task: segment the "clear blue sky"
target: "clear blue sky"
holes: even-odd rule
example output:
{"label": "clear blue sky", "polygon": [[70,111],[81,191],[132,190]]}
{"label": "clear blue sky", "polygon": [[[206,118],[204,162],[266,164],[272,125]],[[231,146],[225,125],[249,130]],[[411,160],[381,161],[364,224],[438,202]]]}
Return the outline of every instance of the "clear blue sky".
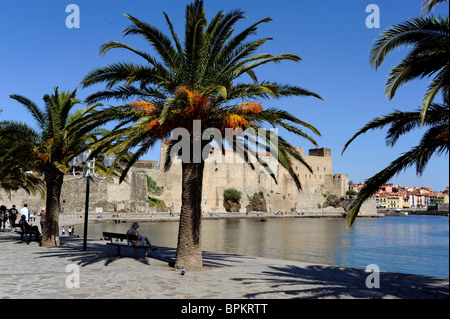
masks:
{"label": "clear blue sky", "polygon": [[[408,53],[406,48],[389,57],[384,66],[377,71],[370,68],[368,60],[370,47],[379,32],[391,25],[420,14],[422,0],[375,0],[315,1],[279,0],[275,2],[263,0],[205,0],[207,16],[211,17],[220,9],[227,11],[238,8],[246,12],[248,19],[241,21],[237,28],[243,28],[265,17],[271,17],[273,21],[262,26],[256,37],[274,37],[262,50],[271,54],[294,53],[303,58],[300,63],[287,62],[277,66],[263,66],[258,72],[258,78],[298,85],[320,94],[325,101],[308,98],[292,98],[264,103],[265,108],[272,105],[287,109],[298,117],[316,126],[323,134],[318,140],[320,147],[332,148],[333,154],[333,172],[348,174],[350,179],[356,182],[363,181],[385,167],[402,153],[416,145],[424,131],[420,130],[402,138],[394,148],[387,147],[384,141],[385,131],[370,132],[356,139],[342,157],[340,153],[345,142],[368,121],[397,109],[405,111],[416,109],[419,105],[428,81],[418,81],[400,89],[392,102],[383,95],[387,71]],[[91,69],[119,61],[138,61],[132,54],[119,50],[113,50],[104,57],[98,55],[99,45],[111,40],[122,41],[143,50],[148,48],[144,41],[135,37],[122,38],[122,31],[129,23],[122,13],[129,13],[167,32],[163,11],[168,13],[179,35],[183,36],[184,12],[188,0],[148,1],[136,0],[95,0],[49,0],[31,1],[2,1],[0,13],[0,69],[1,75],[0,96],[1,120],[33,121],[21,106],[9,98],[10,94],[23,94],[41,105],[42,97],[58,85],[62,91],[78,88],[78,98],[83,99],[100,87],[82,89],[79,82]],[[411,186],[427,186],[436,191],[443,190],[449,185],[448,156],[431,159],[422,177],[417,177],[413,168],[392,179],[392,183]],[[366,28],[366,6],[373,3],[380,7],[381,29]],[[66,6],[73,3],[80,7],[80,29],[66,29]],[[289,141],[306,149],[313,147],[308,141],[287,135]],[[142,158],[159,160],[159,149],[154,149]],[[435,14],[448,12],[448,5],[440,5]]]}

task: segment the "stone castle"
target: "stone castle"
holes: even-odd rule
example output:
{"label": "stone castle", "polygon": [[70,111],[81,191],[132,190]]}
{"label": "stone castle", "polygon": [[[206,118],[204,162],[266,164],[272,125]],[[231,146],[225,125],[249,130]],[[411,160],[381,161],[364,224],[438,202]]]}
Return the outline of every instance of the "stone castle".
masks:
{"label": "stone castle", "polygon": [[[330,196],[343,202],[348,186],[348,174],[333,174],[331,150],[326,148],[310,149],[308,155],[304,155],[304,147],[297,147],[298,151],[312,168],[312,173],[302,164],[295,160],[292,164],[294,170],[302,184],[302,190],[298,190],[292,178],[284,168],[278,164],[274,172],[277,182],[267,173],[262,165],[256,162],[254,171],[246,162],[235,160],[222,162],[219,157],[236,156],[231,150],[226,150],[225,155],[212,149],[210,157],[205,165],[202,201],[202,209],[207,212],[225,212],[223,192],[228,188],[234,188],[242,193],[240,212],[245,212],[255,194],[259,194],[263,199],[267,211],[271,212],[280,211],[284,212],[303,211],[310,213],[345,213],[343,206],[329,205],[328,200]],[[121,212],[146,213],[154,212],[157,208],[149,207],[148,199],[149,195],[157,198],[164,202],[164,211],[179,212],[181,207],[181,164],[174,163],[168,172],[164,172],[163,167],[166,142],[162,141],[161,146],[160,165],[155,161],[138,161],[129,172],[125,181],[120,185],[115,177],[107,181],[92,180],[90,188],[90,212],[114,213]],[[65,178],[61,195],[61,212],[84,212],[86,182],[83,180],[78,180],[68,173]],[[3,190],[0,190],[0,202],[10,208],[14,203],[19,209],[26,202],[32,212],[45,207],[45,201],[38,195],[34,197],[21,190],[13,192],[10,200]],[[360,215],[376,213],[375,202],[369,201],[363,205]],[[147,182],[149,176],[162,191],[158,196],[149,193]],[[270,159],[270,154],[258,154],[263,158]]]}

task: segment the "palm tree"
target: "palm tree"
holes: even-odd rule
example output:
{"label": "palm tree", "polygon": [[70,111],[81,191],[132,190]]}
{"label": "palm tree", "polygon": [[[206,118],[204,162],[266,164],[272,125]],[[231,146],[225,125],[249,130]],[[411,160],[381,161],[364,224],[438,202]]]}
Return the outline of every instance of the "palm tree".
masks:
{"label": "palm tree", "polygon": [[[442,17],[427,16],[425,17],[414,17],[404,22],[395,25],[382,32],[376,41],[370,53],[370,60],[371,66],[377,69],[383,64],[388,54],[405,46],[410,46],[412,49],[405,59],[401,60],[399,64],[391,69],[387,79],[385,92],[391,100],[395,95],[398,88],[415,79],[427,78],[431,79],[422,101],[421,116],[423,121],[426,111],[438,94],[442,94],[445,101],[448,103],[449,97],[449,33],[449,23],[448,16]],[[423,10],[429,13],[436,4],[440,2],[448,2],[448,0],[427,0],[423,6]]]}
{"label": "palm tree", "polygon": [[[424,96],[420,109],[415,112],[403,112],[397,111],[382,117],[374,119],[358,131],[345,145],[342,154],[354,139],[370,130],[380,129],[386,126],[391,125],[386,137],[387,144],[393,146],[401,135],[405,134],[419,125],[429,127],[418,145],[395,160],[385,169],[368,179],[350,208],[347,218],[348,227],[352,226],[363,203],[373,195],[387,181],[407,168],[415,164],[417,175],[421,175],[432,155],[438,156],[448,153],[449,119],[448,115],[449,105],[449,24],[448,17],[432,17],[428,16],[411,18],[405,22],[393,26],[381,33],[370,53],[370,62],[373,67],[379,68],[389,53],[405,45],[413,47],[408,56],[390,71],[386,84],[386,94],[392,99],[399,87],[414,79],[434,76]],[[448,0],[426,0],[421,8],[428,13],[439,3],[448,2]],[[443,104],[437,104],[432,102],[441,93],[443,98]]]}
{"label": "palm tree", "polygon": [[[270,63],[278,63],[285,60],[297,62],[301,59],[295,54],[280,54],[254,53],[271,38],[248,40],[249,36],[255,33],[260,24],[270,22],[270,18],[262,19],[234,36],[234,25],[245,16],[239,9],[227,13],[220,11],[208,22],[205,16],[203,1],[198,0],[186,6],[186,20],[184,42],[180,41],[167,14],[164,13],[170,33],[169,37],[158,29],[130,15],[126,15],[132,24],[124,30],[124,35],[138,35],[143,37],[157,53],[158,58],[120,42],[108,42],[101,47],[101,55],[115,48],[127,49],[142,58],[145,63],[117,63],[91,71],[83,80],[84,87],[100,83],[106,83],[106,90],[94,94],[87,98],[88,103],[113,99],[130,103],[115,108],[116,116],[110,117],[120,121],[113,133],[93,145],[99,152],[111,142],[120,140],[116,147],[123,151],[137,147],[137,151],[124,170],[122,179],[137,159],[147,152],[157,141],[168,137],[175,128],[184,128],[189,134],[190,155],[182,162],[182,203],[175,268],[202,268],[202,255],[200,239],[201,221],[201,205],[204,158],[195,152],[194,120],[201,120],[201,133],[214,127],[223,134],[228,127],[237,130],[261,127],[265,123],[275,127],[281,127],[307,139],[317,146],[316,141],[298,127],[303,126],[319,136],[319,130],[279,108],[264,108],[258,100],[291,96],[310,96],[321,98],[316,94],[296,86],[258,80],[255,71],[257,67]],[[310,169],[296,149],[280,137],[278,145],[279,162],[287,169],[300,189],[301,183],[291,167],[291,157],[300,160]],[[177,141],[171,141],[167,150],[164,170],[170,168],[172,158],[170,154]],[[241,141],[230,141],[236,148],[240,148],[248,158],[249,147]],[[270,144],[269,133],[258,135],[265,143]],[[246,74],[254,81],[248,84],[242,80]],[[201,150],[212,141],[201,141]]]}
{"label": "palm tree", "polygon": [[[423,126],[428,128],[421,139],[419,144],[392,162],[389,166],[365,181],[365,185],[358,194],[357,198],[352,204],[347,216],[347,224],[350,228],[355,220],[362,204],[374,194],[384,184],[394,176],[400,173],[404,170],[414,165],[416,166],[416,174],[421,176],[428,162],[433,155],[438,156],[447,155],[449,150],[449,104],[436,104],[432,103],[423,120]],[[368,123],[355,134],[345,145],[343,153],[352,141],[360,135],[372,130],[381,129],[387,126],[390,126],[386,136],[386,144],[393,147],[401,136],[422,125],[421,110],[419,109],[414,112],[407,112],[395,111],[389,114],[375,119]]]}
{"label": "palm tree", "polygon": [[[52,94],[43,96],[45,106],[42,110],[32,101],[22,95],[11,95],[10,97],[24,106],[33,117],[37,125],[37,130],[27,124],[14,121],[0,121],[0,139],[2,146],[0,153],[1,168],[0,173],[2,180],[9,180],[10,184],[1,185],[9,189],[24,188],[32,193],[42,189],[43,184],[45,184],[46,201],[46,223],[44,228],[42,242],[42,246],[59,246],[59,228],[60,196],[64,175],[69,169],[69,162],[73,157],[86,148],[86,143],[89,139],[94,140],[92,130],[103,123],[95,115],[94,105],[71,112],[74,106],[80,103],[76,98],[76,90],[72,92],[59,92],[57,87]],[[86,115],[92,113],[89,120],[84,119]],[[23,174],[27,171],[35,173],[32,174]]]}

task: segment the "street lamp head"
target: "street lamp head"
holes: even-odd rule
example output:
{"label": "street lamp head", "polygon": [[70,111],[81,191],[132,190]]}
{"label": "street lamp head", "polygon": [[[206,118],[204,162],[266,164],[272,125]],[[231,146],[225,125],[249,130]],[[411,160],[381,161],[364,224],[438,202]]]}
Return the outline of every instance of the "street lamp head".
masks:
{"label": "street lamp head", "polygon": [[76,157],[77,161],[84,165],[85,163],[86,165],[87,160],[89,157],[91,153],[91,151],[89,150],[88,150],[84,151],[84,152],[80,154]]}
{"label": "street lamp head", "polygon": [[105,155],[103,162],[106,167],[109,168],[113,165],[116,159],[116,156],[115,156],[111,154],[109,155]]}

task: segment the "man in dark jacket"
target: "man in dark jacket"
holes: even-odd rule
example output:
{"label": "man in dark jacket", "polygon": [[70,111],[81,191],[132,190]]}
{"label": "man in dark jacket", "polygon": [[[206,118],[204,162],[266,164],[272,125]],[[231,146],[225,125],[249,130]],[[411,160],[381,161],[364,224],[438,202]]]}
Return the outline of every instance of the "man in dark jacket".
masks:
{"label": "man in dark jacket", "polygon": [[[35,236],[36,241],[37,241],[40,235],[40,234],[38,226],[33,226],[27,223],[25,215],[22,215],[19,224],[22,225],[23,229],[22,229],[24,233],[27,232],[31,233],[30,234],[34,234]],[[31,239],[31,235],[30,236],[30,241]]]}
{"label": "man in dark jacket", "polygon": [[17,208],[16,210],[16,205],[12,205],[12,208],[8,211],[10,212],[9,215],[11,231],[11,233],[14,229],[13,225],[16,223],[18,212]]}

